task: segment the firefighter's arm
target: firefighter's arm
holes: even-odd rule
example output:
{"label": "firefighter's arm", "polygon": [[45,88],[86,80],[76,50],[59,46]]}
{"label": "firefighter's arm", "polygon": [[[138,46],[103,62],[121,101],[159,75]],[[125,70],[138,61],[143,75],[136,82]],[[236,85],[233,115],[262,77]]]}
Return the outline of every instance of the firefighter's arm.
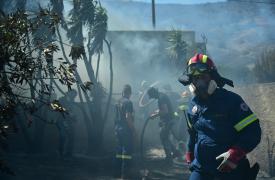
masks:
{"label": "firefighter's arm", "polygon": [[197,133],[196,131],[192,126],[189,120],[190,120],[190,117],[188,113],[188,119],[186,119],[187,123],[187,127],[189,136],[187,143],[187,151],[185,155],[186,162],[189,164],[194,160],[194,148],[196,143]]}
{"label": "firefighter's arm", "polygon": [[127,112],[126,115],[126,119],[128,126],[132,131],[133,129],[133,132],[135,132],[134,121],[134,117],[132,112]]}
{"label": "firefighter's arm", "polygon": [[215,159],[223,161],[221,163],[217,169],[223,172],[230,172],[231,170],[236,168],[240,160],[244,158],[246,154],[253,150],[259,143],[261,139],[261,129],[260,127],[258,118],[256,116],[242,99],[241,97],[237,96],[237,99],[235,104],[234,102],[234,107],[231,112],[232,112],[231,118],[230,119],[234,122],[233,125],[238,137],[236,141],[228,151],[220,155]]}
{"label": "firefighter's arm", "polygon": [[238,135],[238,139],[235,145],[235,146],[239,147],[245,151],[247,153],[248,153],[254,149],[260,142],[261,138],[261,130],[259,122],[259,120],[256,115],[251,110],[245,102],[240,98],[235,115],[233,115],[234,120],[236,120],[234,123],[234,129],[237,131]]}
{"label": "firefighter's arm", "polygon": [[218,168],[221,172],[229,172],[236,168],[239,164],[240,160],[244,158],[245,157],[247,153],[251,152],[260,142],[261,138],[261,129],[259,124],[259,120],[257,119],[256,115],[251,112],[251,114],[246,117],[236,124],[234,127],[238,133],[238,137],[239,137],[236,143],[226,152],[220,155],[215,159],[219,160],[223,160],[222,161]]}
{"label": "firefighter's arm", "polygon": [[258,118],[257,118],[256,114],[254,114],[248,106],[239,95],[237,98],[234,108],[235,107],[232,111],[232,120],[234,123],[234,128],[238,135],[238,139],[234,145],[242,149],[247,153],[248,153],[254,149],[259,143],[261,138],[261,130]]}
{"label": "firefighter's arm", "polygon": [[194,148],[196,140],[196,138],[195,133],[193,133],[189,135],[189,138],[187,144],[187,150],[185,156],[186,161],[188,164],[192,164],[191,163],[194,159]]}
{"label": "firefighter's arm", "polygon": [[128,127],[134,132],[135,132],[134,122],[134,118],[133,111],[134,113],[133,105],[131,101],[127,102],[125,105],[126,115],[126,119]]}
{"label": "firefighter's arm", "polygon": [[188,130],[189,136],[187,144],[187,151],[192,152],[194,152],[194,149],[196,141],[197,134],[195,130],[193,128]]}
{"label": "firefighter's arm", "polygon": [[150,119],[154,119],[158,117],[159,117],[159,109],[156,110],[152,113],[150,115]]}
{"label": "firefighter's arm", "polygon": [[243,149],[248,153],[252,151],[260,142],[261,138],[261,129],[259,124],[259,120],[257,120],[257,121],[251,124],[245,128],[240,131],[239,134],[239,138],[237,144],[236,142],[236,146],[237,146]]}
{"label": "firefighter's arm", "polygon": [[244,158],[246,154],[253,150],[259,143],[261,138],[261,131],[258,118],[252,123],[243,128],[239,129],[239,137],[237,142],[226,152],[216,157],[217,160],[221,160],[221,162],[217,169],[222,172],[229,172],[236,168],[238,165],[240,160]]}
{"label": "firefighter's arm", "polygon": [[132,139],[134,143],[134,148],[137,148],[138,138],[138,137],[134,124],[134,117],[133,113],[128,112],[127,114],[126,112],[126,119],[128,126],[130,129],[132,133],[133,137],[133,139]]}

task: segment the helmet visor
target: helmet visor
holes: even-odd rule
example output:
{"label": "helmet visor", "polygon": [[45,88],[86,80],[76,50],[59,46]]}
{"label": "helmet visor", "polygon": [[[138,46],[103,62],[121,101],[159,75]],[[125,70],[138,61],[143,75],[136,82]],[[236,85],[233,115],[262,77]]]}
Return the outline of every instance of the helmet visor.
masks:
{"label": "helmet visor", "polygon": [[187,74],[188,76],[192,76],[201,75],[203,73],[205,73],[209,71],[208,65],[203,63],[196,63],[189,65],[187,68]]}

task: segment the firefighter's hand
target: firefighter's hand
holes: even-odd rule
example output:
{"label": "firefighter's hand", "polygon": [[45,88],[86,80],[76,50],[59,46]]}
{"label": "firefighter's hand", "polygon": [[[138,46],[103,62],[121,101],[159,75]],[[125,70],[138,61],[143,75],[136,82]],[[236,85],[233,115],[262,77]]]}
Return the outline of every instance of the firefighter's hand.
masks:
{"label": "firefighter's hand", "polygon": [[153,113],[150,115],[150,119],[154,119],[160,115],[157,113]]}
{"label": "firefighter's hand", "polygon": [[192,152],[186,152],[185,157],[185,161],[186,159],[187,164],[191,164],[194,159],[194,156]]}
{"label": "firefighter's hand", "polygon": [[216,157],[216,160],[222,160],[222,162],[220,164],[217,169],[221,172],[229,172],[231,171],[237,167],[237,164],[236,164],[229,160],[230,156],[230,153],[228,151]]}
{"label": "firefighter's hand", "polygon": [[159,116],[159,110],[154,111],[150,116],[150,119],[154,119]]}
{"label": "firefighter's hand", "polygon": [[223,153],[215,158],[217,159],[215,160],[221,160],[221,162],[217,169],[221,172],[230,172],[236,168],[238,164],[239,161],[244,157],[246,153],[241,148],[237,147],[231,147],[227,152]]}

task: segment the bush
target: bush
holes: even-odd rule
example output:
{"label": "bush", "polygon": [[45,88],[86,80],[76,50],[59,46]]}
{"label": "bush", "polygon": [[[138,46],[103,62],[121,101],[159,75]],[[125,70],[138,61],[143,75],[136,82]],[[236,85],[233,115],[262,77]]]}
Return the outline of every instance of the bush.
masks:
{"label": "bush", "polygon": [[257,82],[265,83],[270,82],[274,82],[275,80],[275,47],[267,47],[261,54],[261,55],[256,63],[254,68],[253,70],[257,80]]}

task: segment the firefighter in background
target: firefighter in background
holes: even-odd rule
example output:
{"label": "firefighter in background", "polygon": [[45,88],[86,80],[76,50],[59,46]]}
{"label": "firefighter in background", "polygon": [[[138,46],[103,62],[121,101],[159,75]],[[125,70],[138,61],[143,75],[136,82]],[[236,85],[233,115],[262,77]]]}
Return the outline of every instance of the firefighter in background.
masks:
{"label": "firefighter in background", "polygon": [[154,119],[154,118],[159,116],[160,120],[159,127],[160,125],[160,137],[165,153],[167,162],[172,162],[173,158],[178,156],[179,154],[175,147],[171,141],[170,136],[172,132],[171,133],[172,124],[173,126],[174,113],[171,102],[167,95],[163,93],[158,91],[155,87],[151,87],[148,91],[149,98],[157,99],[158,101],[158,110],[151,114],[151,118]]}
{"label": "firefighter in background", "polygon": [[175,110],[174,114],[173,125],[171,131],[173,135],[173,136],[176,141],[174,141],[177,146],[176,148],[181,155],[180,157],[183,161],[184,154],[186,150],[186,141],[187,134],[185,130],[186,130],[186,113],[188,101],[188,95],[187,91],[186,91],[181,94],[178,93],[174,91],[173,90],[170,84],[165,84],[163,87],[164,91],[164,95],[165,93],[169,98],[172,104],[173,110]]}
{"label": "firefighter in background", "polygon": [[152,105],[154,101],[155,100],[149,99],[147,92],[149,88],[153,87],[159,83],[159,81],[155,81],[154,83],[150,84],[146,81],[144,79],[141,83],[141,89],[139,91],[139,105],[138,103],[140,110],[140,114],[142,118],[143,119],[147,119],[150,114],[150,112],[154,109],[155,109],[153,105]]}
{"label": "firefighter in background", "polygon": [[240,96],[223,88],[225,84],[233,86],[233,82],[220,76],[213,62],[208,56],[201,54],[197,54],[189,60],[187,66],[187,76],[178,79],[183,85],[188,86],[195,96],[191,101],[189,105],[188,115],[191,126],[189,130],[190,135],[186,157],[187,162],[190,163],[191,175],[189,180],[211,180],[215,179],[230,180],[246,180],[255,179],[259,169],[258,164],[256,164],[251,168],[245,155],[250,152],[259,144],[261,137],[261,131],[258,118],[256,116],[247,105]]}
{"label": "firefighter in background", "polygon": [[177,110],[177,108],[180,104],[181,99],[181,95],[178,93],[174,91],[173,90],[170,84],[164,84],[166,85],[162,85],[164,86],[162,87],[164,91],[162,92],[168,96],[172,104],[173,110]]}
{"label": "firefighter in background", "polygon": [[139,92],[139,106],[140,114],[142,118],[142,119],[146,119],[149,115],[149,109],[150,109],[149,107],[150,103],[146,104],[142,103],[144,102],[142,101],[149,102],[149,100],[148,96],[145,96],[148,88],[149,88],[149,83],[147,81],[143,80],[141,83],[141,84]]}
{"label": "firefighter in background", "polygon": [[116,153],[115,168],[115,176],[118,177],[122,177],[129,176],[131,171],[132,165],[132,156],[136,134],[136,131],[134,125],[134,117],[133,112],[134,114],[133,104],[131,100],[130,99],[132,91],[130,85],[127,84],[123,87],[122,96],[116,105],[115,131],[116,136],[118,141],[118,145]]}
{"label": "firefighter in background", "polygon": [[186,130],[186,129],[188,130],[190,126],[187,116],[188,104],[191,98],[189,94],[186,90],[181,93],[180,105],[177,108],[181,119],[179,127],[180,132],[179,135],[180,142],[179,140],[178,147],[179,151],[183,154],[183,156],[181,156],[181,159],[184,161],[184,153],[186,153],[186,144],[188,140],[188,133]]}

